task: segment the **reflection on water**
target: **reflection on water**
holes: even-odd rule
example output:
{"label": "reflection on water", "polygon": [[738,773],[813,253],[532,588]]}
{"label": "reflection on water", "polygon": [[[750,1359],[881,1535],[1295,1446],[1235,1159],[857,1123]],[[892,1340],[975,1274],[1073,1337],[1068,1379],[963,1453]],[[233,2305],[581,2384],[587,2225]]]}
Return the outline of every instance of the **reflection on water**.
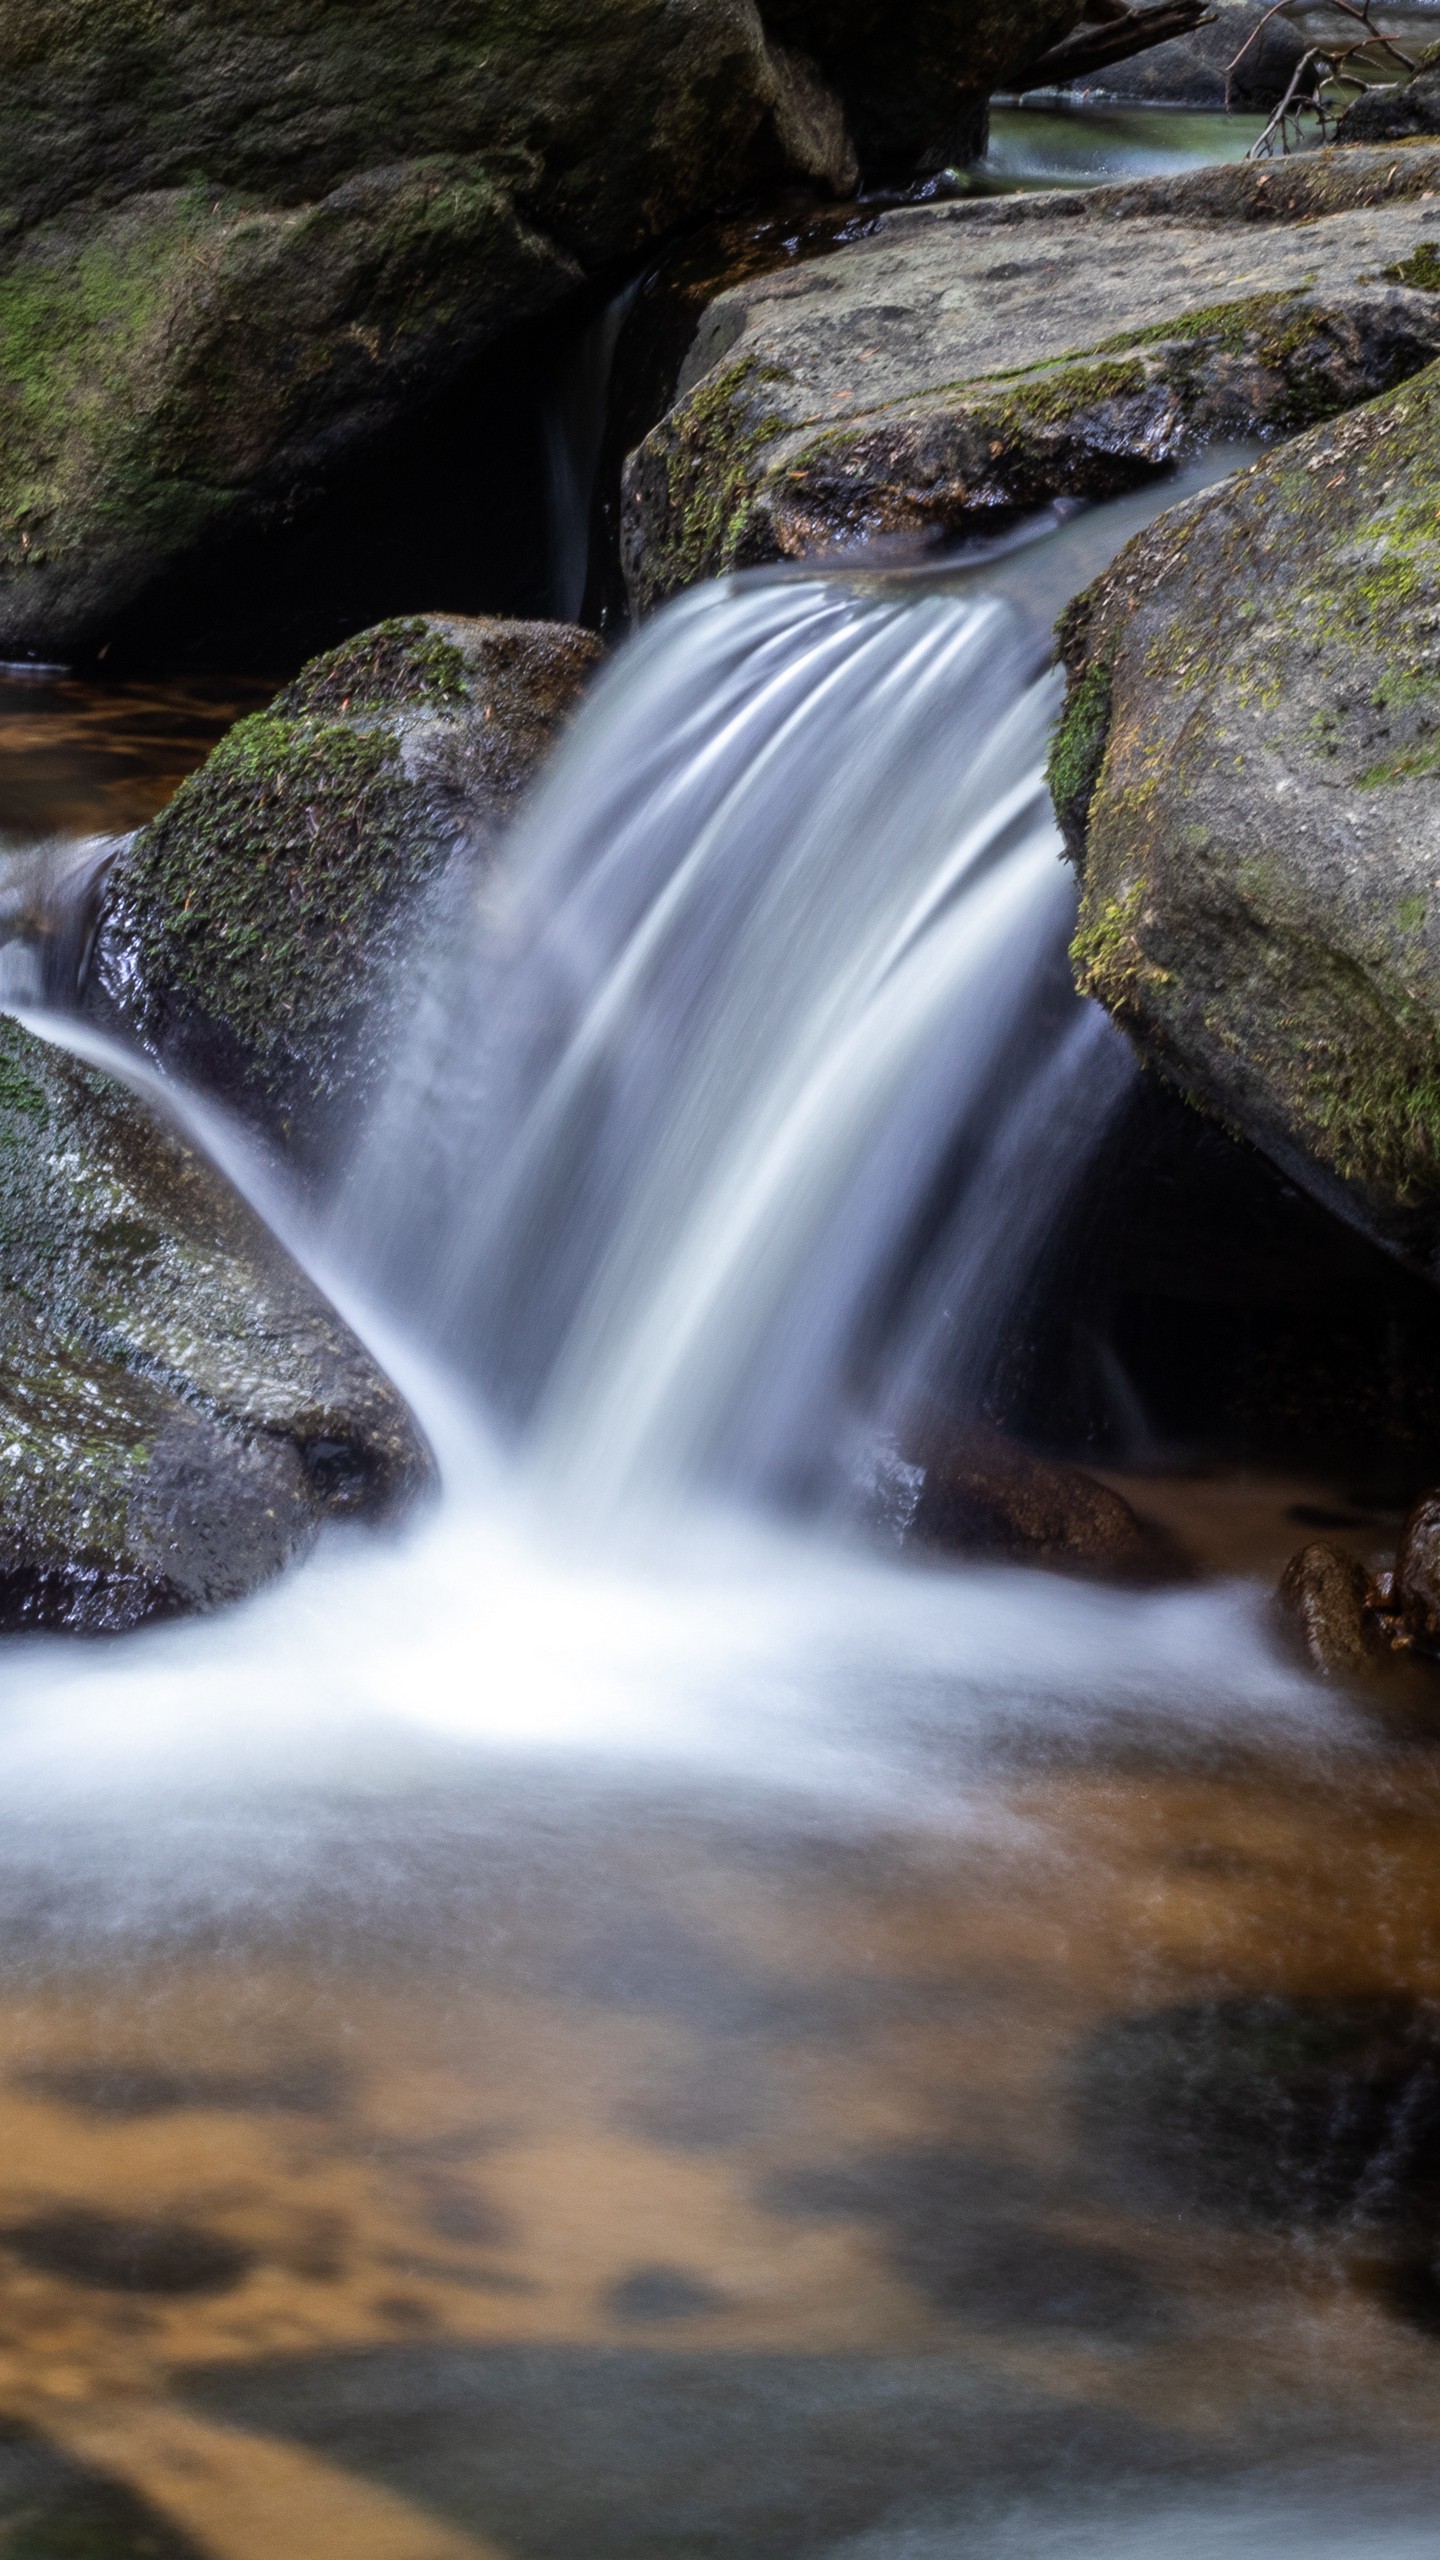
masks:
{"label": "reflection on water", "polygon": [[992,115],[990,148],[978,175],[1001,191],[1102,184],[1127,179],[1180,175],[1190,168],[1243,159],[1266,125],[1264,116],[1135,108],[1050,105],[1043,108],[1026,105],[997,108]]}
{"label": "reflection on water", "polygon": [[183,676],[102,683],[55,671],[0,667],[0,850],[52,837],[124,833],[151,818],[239,715],[267,699],[275,687],[260,679]]}

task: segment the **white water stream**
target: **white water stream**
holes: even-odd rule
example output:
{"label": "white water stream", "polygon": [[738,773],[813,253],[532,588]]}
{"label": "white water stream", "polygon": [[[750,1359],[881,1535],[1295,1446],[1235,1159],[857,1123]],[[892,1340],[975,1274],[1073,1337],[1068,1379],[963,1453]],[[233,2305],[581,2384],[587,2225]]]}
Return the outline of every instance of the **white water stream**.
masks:
{"label": "white water stream", "polygon": [[[668,1772],[942,1821],[961,1815],[996,1744],[1155,1722],[1179,1731],[1340,1726],[1275,1650],[1259,1596],[1239,1585],[1127,1594],[1028,1572],[914,1567],[823,1516],[844,1513],[940,1370],[963,1411],[1131,1071],[1117,1036],[1071,992],[1064,958],[1075,899],[1043,783],[1058,682],[1022,613],[973,584],[777,577],[705,591],[659,618],[599,686],[492,879],[450,885],[440,930],[418,969],[409,1030],[328,1229],[319,1235],[214,1110],[180,1094],[170,1102],[320,1275],[411,1395],[442,1459],[444,1500],[394,1538],[337,1537],[305,1571],[216,1622],[154,1630],[111,1648],[32,1639],[0,1656],[0,1798],[152,1798],[156,1783],[263,1797],[359,1764],[429,1770],[435,1753],[494,1752],[589,1776]],[[73,1027],[60,1035],[119,1064]]]}
{"label": "white water stream", "polygon": [[[1069,987],[1073,895],[1042,781],[1057,693],[1040,630],[1095,552],[1045,567],[958,578],[767,577],[704,592],[659,620],[609,671],[492,875],[451,879],[414,980],[404,1048],[321,1228],[224,1118],[53,1015],[48,1030],[136,1079],[179,1116],[310,1264],[412,1399],[442,1461],[444,1495],[393,1535],[337,1531],[304,1569],[223,1616],[95,1644],[31,1636],[0,1647],[0,1915],[19,1969],[6,2032],[66,2090],[115,2065],[192,2073],[232,2146],[215,2172],[186,2115],[125,2119],[83,2156],[101,2206],[226,2217],[263,2263],[245,2288],[144,2352],[169,2390],[366,2475],[472,2524],[486,2553],[817,2560],[1232,2560],[1289,2551],[1416,2560],[1437,2543],[1405,2489],[1426,2471],[1427,2345],[1326,2332],[1268,2238],[1219,2241],[1075,2183],[1070,2058],[1117,2015],[1194,1997],[1254,1897],[1269,1951],[1321,1943],[1290,1802],[1383,1784],[1359,1721],[1278,1652],[1258,1587],[1235,1579],[1140,1591],[897,1555],[866,1492],[935,1394],[968,1411],[1132,1072],[1113,1032]],[[222,2093],[297,2000],[308,2044],[357,2079],[351,2112],[262,2134]],[[355,2290],[264,2259],[297,2194],[344,2226]],[[787,2204],[838,2157],[892,2177],[901,2282],[859,2204]],[[944,2151],[934,2247],[962,2247],[950,2295],[908,2247],[907,2194]],[[1413,1886],[1359,1849],[1345,1889],[1394,1936]],[[15,948],[11,1001],[55,990]],[[44,2147],[22,2157],[26,2193],[51,2196]],[[1350,2438],[1336,2411],[1353,2373],[1365,2409]]]}

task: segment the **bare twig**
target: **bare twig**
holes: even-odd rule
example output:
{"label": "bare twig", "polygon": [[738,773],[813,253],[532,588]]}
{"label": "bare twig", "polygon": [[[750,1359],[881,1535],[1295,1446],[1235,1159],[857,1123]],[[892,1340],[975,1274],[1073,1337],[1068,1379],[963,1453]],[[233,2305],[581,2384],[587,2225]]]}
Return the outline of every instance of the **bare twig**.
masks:
{"label": "bare twig", "polygon": [[[1412,78],[1419,65],[1398,43],[1375,28],[1371,14],[1373,0],[1329,0],[1329,4],[1364,30],[1363,34],[1347,43],[1328,42],[1311,46],[1298,64],[1285,95],[1247,155],[1252,160],[1272,155],[1277,132],[1284,152],[1290,151],[1289,127],[1293,122],[1297,143],[1303,136],[1303,116],[1309,111],[1317,118],[1321,140],[1331,128],[1326,93],[1340,87],[1361,93],[1369,84],[1349,67],[1361,55],[1385,55]],[[1234,58],[1227,75],[1226,102],[1230,105],[1232,77],[1249,46],[1273,17],[1288,5],[1288,0],[1277,0]]]}
{"label": "bare twig", "polygon": [[1245,57],[1273,19],[1285,12],[1292,4],[1292,0],[1273,0],[1273,4],[1257,23],[1228,66],[1224,96],[1225,112],[1232,111],[1232,85],[1234,76]]}
{"label": "bare twig", "polygon": [[1252,145],[1246,155],[1247,159],[1256,160],[1270,155],[1274,136],[1278,129],[1284,142],[1284,125],[1293,108],[1306,74],[1314,64],[1325,58],[1318,48],[1310,48],[1302,57],[1293,74],[1284,96],[1270,118],[1263,132]]}

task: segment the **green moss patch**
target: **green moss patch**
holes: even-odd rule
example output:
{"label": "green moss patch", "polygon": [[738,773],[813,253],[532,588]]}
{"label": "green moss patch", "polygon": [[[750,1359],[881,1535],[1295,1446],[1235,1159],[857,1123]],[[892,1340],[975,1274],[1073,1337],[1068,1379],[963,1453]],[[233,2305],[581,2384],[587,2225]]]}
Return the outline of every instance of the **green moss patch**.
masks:
{"label": "green moss patch", "polygon": [[1410,256],[1385,268],[1383,273],[1387,281],[1427,292],[1440,291],[1440,245],[1426,240]]}
{"label": "green moss patch", "polygon": [[283,1057],[348,1019],[370,975],[377,941],[394,909],[435,864],[435,843],[424,824],[420,796],[405,779],[397,736],[336,717],[284,717],[278,708],[242,720],[144,833],[129,863],[126,896],[135,924],[136,956],[142,979],[181,993],[259,1060]]}
{"label": "green moss patch", "polygon": [[1113,660],[1107,655],[1089,667],[1072,686],[1053,741],[1048,766],[1048,780],[1058,820],[1072,854],[1080,855],[1091,800],[1103,765],[1113,703]]}
{"label": "green moss patch", "polygon": [[470,683],[462,649],[418,616],[385,621],[312,661],[277,698],[272,711],[282,719],[335,713],[342,717],[420,709],[453,710],[470,700]]}

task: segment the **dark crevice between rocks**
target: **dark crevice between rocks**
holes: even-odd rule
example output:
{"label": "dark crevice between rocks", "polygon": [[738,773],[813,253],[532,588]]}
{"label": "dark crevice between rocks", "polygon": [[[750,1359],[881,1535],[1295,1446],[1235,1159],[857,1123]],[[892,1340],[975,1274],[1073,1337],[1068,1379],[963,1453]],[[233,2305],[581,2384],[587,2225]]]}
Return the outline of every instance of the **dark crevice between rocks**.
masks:
{"label": "dark crevice between rocks", "polygon": [[984,1395],[988,1420],[1050,1451],[1112,1465],[1160,1462],[1168,1453],[1209,1465],[1307,1472],[1338,1480],[1361,1506],[1401,1506],[1440,1474],[1440,1297],[1424,1282],[1286,1180],[1261,1154],[1192,1108],[1152,1073],[1142,1076],[1118,1118],[1009,1333]]}
{"label": "dark crevice between rocks", "polygon": [[[419,611],[578,619],[600,629],[623,628],[628,615],[619,560],[620,475],[626,454],[660,419],[673,397],[681,365],[705,306],[728,286],[843,246],[873,230],[883,212],[915,192],[890,188],[861,205],[835,202],[810,187],[788,186],[768,201],[734,206],[638,261],[601,275],[546,314],[512,328],[411,415],[340,465],[322,489],[297,487],[272,499],[266,524],[199,554],[116,617],[86,663],[97,674],[203,673],[293,675],[306,660],[376,622]],[[599,396],[600,414],[582,424],[583,511],[588,518],[588,557],[578,596],[567,593],[556,550],[567,499],[555,489],[556,435],[577,397]],[[585,383],[587,345],[617,305],[616,334],[597,377]]]}

